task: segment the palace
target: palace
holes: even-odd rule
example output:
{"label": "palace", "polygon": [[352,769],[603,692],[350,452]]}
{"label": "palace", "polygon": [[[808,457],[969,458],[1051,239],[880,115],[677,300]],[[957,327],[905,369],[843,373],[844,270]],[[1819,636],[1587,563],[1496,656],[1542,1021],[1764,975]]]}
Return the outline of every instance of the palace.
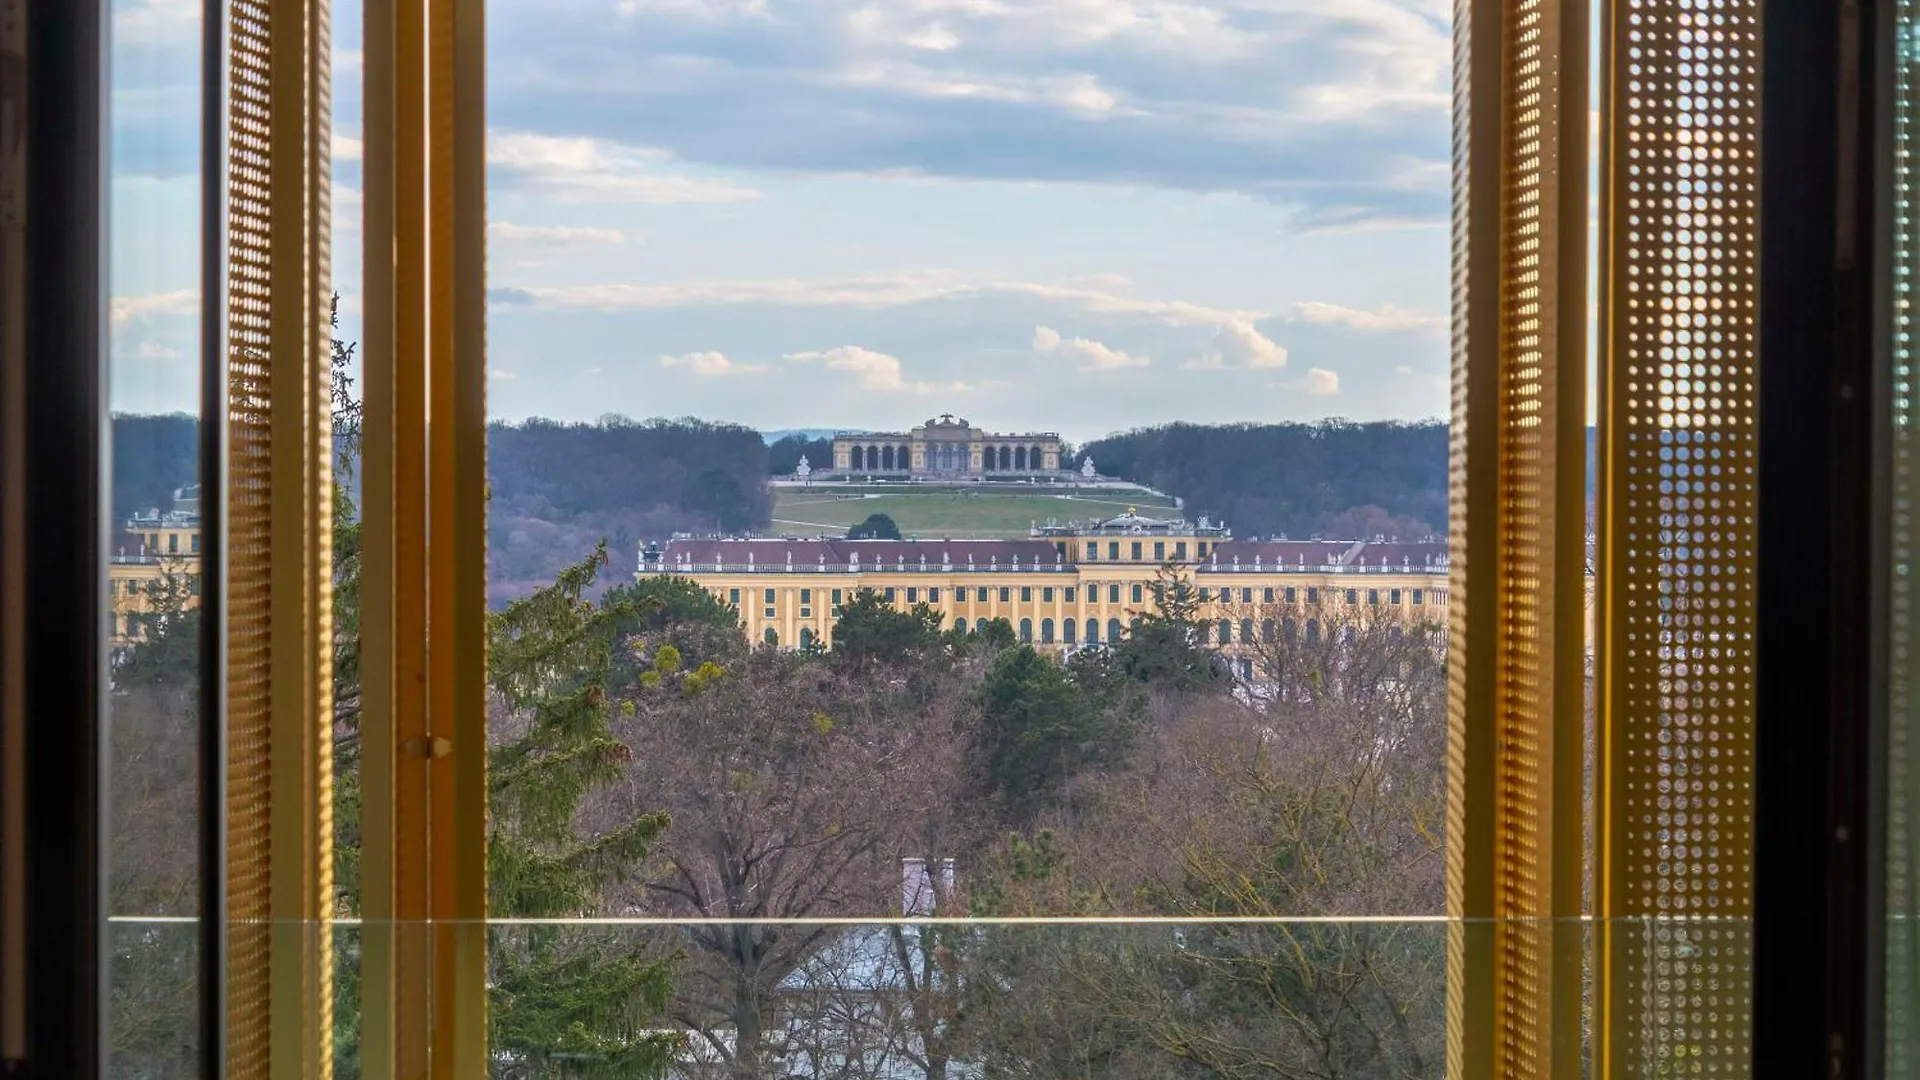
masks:
{"label": "palace", "polygon": [[182,601],[188,608],[196,605],[200,590],[201,538],[198,486],[174,492],[174,508],[165,512],[156,509],[138,513],[123,523],[114,555],[109,556],[108,583],[111,606],[110,642],[117,648],[129,646],[145,639],[152,619],[157,615],[153,601],[170,584],[186,591]]}
{"label": "palace", "polygon": [[739,611],[745,633],[755,640],[788,647],[830,646],[839,606],[857,590],[871,590],[900,606],[927,602],[959,630],[987,620],[1006,619],[1024,641],[1062,648],[1099,644],[1124,634],[1133,617],[1152,609],[1152,586],[1162,567],[1172,565],[1191,577],[1207,618],[1218,624],[1220,643],[1250,643],[1273,634],[1295,609],[1308,619],[1324,608],[1387,610],[1444,623],[1448,601],[1448,551],[1443,540],[1234,540],[1226,527],[1207,521],[1159,520],[1131,512],[1111,519],[1037,526],[1022,540],[868,540],[765,538],[684,538],[643,546],[638,577],[663,574],[687,576]]}
{"label": "palace", "polygon": [[1070,463],[1064,460],[1065,444],[1057,433],[1000,435],[973,428],[968,421],[944,414],[904,433],[866,433],[838,435],[833,440],[833,473],[844,477],[885,476],[949,480],[982,479],[995,475],[1022,476],[1053,474],[1069,470]]}

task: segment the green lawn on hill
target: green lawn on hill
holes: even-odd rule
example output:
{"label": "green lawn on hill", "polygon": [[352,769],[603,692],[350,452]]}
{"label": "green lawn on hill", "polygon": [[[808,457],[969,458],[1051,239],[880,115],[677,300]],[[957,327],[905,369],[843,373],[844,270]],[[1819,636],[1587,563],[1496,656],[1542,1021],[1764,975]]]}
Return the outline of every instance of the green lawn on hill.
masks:
{"label": "green lawn on hill", "polygon": [[943,489],[879,494],[845,490],[777,488],[770,534],[843,535],[849,527],[878,512],[893,518],[903,536],[930,539],[948,537],[1025,538],[1034,522],[1081,520],[1119,515],[1134,506],[1147,516],[1178,516],[1171,499],[1142,492],[1089,492],[1067,496],[1019,490]]}

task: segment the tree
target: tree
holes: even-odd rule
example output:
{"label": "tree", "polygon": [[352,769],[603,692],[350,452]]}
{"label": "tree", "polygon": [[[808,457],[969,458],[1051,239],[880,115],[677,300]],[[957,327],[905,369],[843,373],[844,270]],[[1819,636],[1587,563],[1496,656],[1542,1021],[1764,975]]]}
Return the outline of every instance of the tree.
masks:
{"label": "tree", "polygon": [[1108,647],[1116,666],[1129,677],[1156,690],[1181,694],[1223,691],[1232,683],[1218,655],[1206,647],[1205,624],[1201,619],[1198,598],[1190,578],[1173,563],[1160,567],[1152,587],[1153,607],[1132,614],[1133,622],[1128,634]]}
{"label": "tree", "polygon": [[[1419,650],[1433,650],[1381,615],[1376,629],[1329,635],[1340,675],[1327,682],[1322,654],[1270,652],[1269,682],[1322,688],[1311,697],[1187,697],[1176,722],[1153,727],[1124,768],[1090,773],[1076,781],[1074,802],[1043,817],[1036,841],[1017,840],[997,859],[975,908],[1001,914],[1107,914],[1263,918],[1431,913],[1444,904],[1440,828],[1444,805],[1444,676]],[[990,1074],[1079,1075],[1093,1061],[1093,1074],[1123,1077],[1265,1076],[1315,1079],[1433,1076],[1444,1050],[1444,931],[1426,925],[1210,921],[1127,933],[990,934],[966,960],[986,972],[969,985],[985,999],[975,1007],[977,1050]]]}
{"label": "tree", "polygon": [[1136,728],[1137,696],[1115,678],[1106,659],[1089,654],[1087,659],[1076,658],[1073,673],[1024,642],[998,653],[978,690],[982,714],[973,752],[986,790],[1015,816],[1024,819],[1034,808],[1056,801],[1070,777],[1086,767],[1119,760]]}
{"label": "tree", "polygon": [[[669,824],[666,814],[650,809],[585,831],[577,819],[588,796],[617,782],[632,752],[612,731],[608,689],[626,639],[624,628],[643,618],[644,599],[625,593],[596,604],[584,597],[605,560],[604,550],[562,573],[556,582],[494,615],[490,628],[489,676],[501,706],[490,726],[489,801],[491,821],[488,867],[491,911],[548,918],[585,914],[601,906],[607,889],[639,879],[644,861]],[[615,1077],[662,1075],[673,1059],[676,1041],[651,1032],[653,1018],[664,1013],[671,987],[672,963],[623,942],[535,927],[495,945],[492,958],[493,1041],[497,1075],[534,1077],[564,1066],[572,1075]]]}
{"label": "tree", "polygon": [[927,604],[921,603],[902,611],[872,589],[860,589],[847,599],[833,628],[833,654],[840,664],[864,668],[877,663],[906,664],[933,659],[942,653],[943,641],[939,626],[944,616]]}
{"label": "tree", "polygon": [[945,845],[963,794],[961,730],[967,705],[965,695],[894,686],[892,678],[861,678],[802,655],[744,648],[733,659],[653,680],[633,697],[634,713],[618,722],[633,744],[646,747],[627,767],[625,785],[611,790],[598,815],[614,822],[635,813],[635,796],[662,799],[674,821],[657,850],[666,870],[627,900],[634,908],[669,915],[765,921],[687,926],[688,957],[678,978],[672,1015],[738,1080],[773,1075],[771,1062],[793,1036],[781,1013],[788,980],[841,932],[835,927],[778,921],[891,913],[898,909],[900,857]]}
{"label": "tree", "polygon": [[891,517],[883,513],[874,513],[849,529],[846,538],[856,540],[902,540],[902,534]]}

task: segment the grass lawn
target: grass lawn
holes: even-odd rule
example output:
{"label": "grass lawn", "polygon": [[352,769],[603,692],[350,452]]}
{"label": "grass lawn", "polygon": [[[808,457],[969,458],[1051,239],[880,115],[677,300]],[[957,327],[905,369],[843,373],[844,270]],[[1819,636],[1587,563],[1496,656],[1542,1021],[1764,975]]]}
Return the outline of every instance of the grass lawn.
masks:
{"label": "grass lawn", "polygon": [[1141,492],[1091,492],[1067,497],[1016,490],[1006,492],[968,488],[881,494],[864,494],[822,489],[777,489],[771,534],[839,535],[871,514],[881,513],[893,518],[904,536],[925,538],[960,537],[1010,538],[1027,536],[1032,523],[1056,519],[1062,521],[1114,516],[1136,506],[1146,516],[1177,516],[1171,500]]}

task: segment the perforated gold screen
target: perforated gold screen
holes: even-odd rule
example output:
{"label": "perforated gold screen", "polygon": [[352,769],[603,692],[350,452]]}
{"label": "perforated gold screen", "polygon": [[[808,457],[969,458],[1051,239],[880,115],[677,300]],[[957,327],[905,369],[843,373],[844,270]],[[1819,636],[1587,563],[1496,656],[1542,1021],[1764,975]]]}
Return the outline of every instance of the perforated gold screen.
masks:
{"label": "perforated gold screen", "polygon": [[1603,513],[1601,930],[1602,1076],[1747,1076],[1750,1035],[1754,622],[1758,2],[1754,0],[1616,0],[1609,29],[1608,200],[1604,229],[1608,303],[1603,324]]}
{"label": "perforated gold screen", "polygon": [[1449,902],[1457,922],[1451,935],[1449,1073],[1454,1076],[1548,1077],[1574,1074],[1580,1069],[1583,621],[1584,546],[1586,6],[1562,0],[1473,0],[1456,9],[1455,268],[1449,725]]}
{"label": "perforated gold screen", "polygon": [[329,358],[326,321],[328,197],[326,61],[329,47],[325,0],[234,0],[228,5],[227,246],[229,369],[228,612],[228,1073],[235,1078],[330,1075],[331,713]]}
{"label": "perforated gold screen", "polygon": [[1920,315],[1913,302],[1920,252],[1920,175],[1916,170],[1916,121],[1920,119],[1920,74],[1912,47],[1920,28],[1920,1],[1898,0],[1894,6],[1899,42],[1893,84],[1891,319],[1890,333],[1891,387],[1889,576],[1885,584],[1889,618],[1886,845],[1885,866],[1887,898],[1885,1000],[1886,1076],[1903,1080],[1920,1077],[1917,1031],[1920,1027],[1920,938],[1914,924],[1920,913],[1920,881],[1915,875],[1920,834],[1912,820],[1920,804],[1920,740],[1915,739],[1915,725],[1920,722],[1920,653],[1916,653],[1913,578],[1920,540],[1920,380],[1916,378],[1916,336],[1920,336]]}

